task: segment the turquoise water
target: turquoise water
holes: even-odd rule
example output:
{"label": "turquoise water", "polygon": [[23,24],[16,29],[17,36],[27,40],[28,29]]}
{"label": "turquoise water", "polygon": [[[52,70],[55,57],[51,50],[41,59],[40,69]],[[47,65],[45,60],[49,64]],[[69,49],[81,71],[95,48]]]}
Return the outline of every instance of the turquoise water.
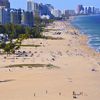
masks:
{"label": "turquoise water", "polygon": [[100,52],[100,15],[90,15],[88,16],[81,16],[75,17],[75,18],[72,22],[73,25],[78,28],[81,32],[82,33],[88,36],[89,38],[89,43],[88,41],[89,45],[90,46],[96,50],[98,52]]}

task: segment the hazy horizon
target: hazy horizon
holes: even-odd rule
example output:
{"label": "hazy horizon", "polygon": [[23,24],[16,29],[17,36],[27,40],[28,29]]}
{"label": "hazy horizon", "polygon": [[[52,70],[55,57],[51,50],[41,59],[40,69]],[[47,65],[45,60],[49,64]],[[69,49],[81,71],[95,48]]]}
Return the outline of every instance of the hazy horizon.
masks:
{"label": "hazy horizon", "polygon": [[[89,0],[85,1],[87,0],[71,0],[67,1],[63,0],[59,0],[58,2],[55,0],[32,0],[35,2],[46,4],[52,4],[55,8],[63,10],[66,9],[76,9],[77,5],[80,4],[87,6],[94,6],[100,8],[100,4],[99,6],[100,2],[100,1]],[[10,0],[11,4],[11,8],[19,8],[26,9],[27,5],[26,7],[27,3],[27,0]]]}

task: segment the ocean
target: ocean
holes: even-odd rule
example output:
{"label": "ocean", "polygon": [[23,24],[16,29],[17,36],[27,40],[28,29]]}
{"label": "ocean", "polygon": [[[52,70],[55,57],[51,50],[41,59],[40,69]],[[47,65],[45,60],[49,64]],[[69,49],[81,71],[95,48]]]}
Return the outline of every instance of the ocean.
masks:
{"label": "ocean", "polygon": [[81,31],[81,33],[86,35],[90,38],[89,39],[88,43],[90,47],[94,49],[98,52],[100,52],[100,15],[85,15],[83,16],[78,16],[73,19],[75,20],[72,20],[72,24]]}

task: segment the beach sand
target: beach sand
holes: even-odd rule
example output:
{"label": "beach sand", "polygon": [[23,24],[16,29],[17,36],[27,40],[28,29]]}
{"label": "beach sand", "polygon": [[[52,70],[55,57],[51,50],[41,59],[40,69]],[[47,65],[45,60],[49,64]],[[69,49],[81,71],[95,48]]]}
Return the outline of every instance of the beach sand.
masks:
{"label": "beach sand", "polygon": [[[0,55],[0,100],[75,100],[73,99],[82,100],[99,100],[100,96],[100,66],[100,54],[95,52],[94,50],[88,47],[87,42],[88,38],[85,36],[80,34],[79,30],[74,28],[70,23],[71,22],[60,21],[56,21],[45,28],[49,30],[48,32],[44,32],[43,34],[47,36],[51,36],[57,38],[64,38],[62,39],[28,39],[23,41],[23,45],[41,45],[38,47],[21,47],[20,51],[23,51],[30,52],[34,55],[26,57],[16,57],[15,55],[11,55],[7,57],[5,56],[7,55]],[[37,68],[36,67],[30,68],[26,67],[20,68],[16,67],[10,68],[5,68],[5,66],[11,65],[15,65],[18,64],[51,64],[58,67],[51,68],[41,67],[41,66]],[[62,32],[59,35],[58,32]]]}

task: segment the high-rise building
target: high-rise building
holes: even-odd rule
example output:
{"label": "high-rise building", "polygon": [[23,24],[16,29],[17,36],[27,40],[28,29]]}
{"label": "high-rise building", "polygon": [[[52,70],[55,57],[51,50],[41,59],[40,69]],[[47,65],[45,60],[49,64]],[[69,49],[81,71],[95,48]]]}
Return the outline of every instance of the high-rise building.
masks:
{"label": "high-rise building", "polygon": [[17,11],[16,9],[11,9],[10,14],[11,19],[10,22],[14,24],[18,24]]}
{"label": "high-rise building", "polygon": [[34,3],[34,15],[39,15],[40,13],[39,8],[39,4],[38,3]]}
{"label": "high-rise building", "polygon": [[16,24],[21,24],[21,16],[22,18],[21,12],[22,14],[21,9],[11,9],[10,12],[10,19],[11,17],[10,21],[11,23]]}
{"label": "high-rise building", "polygon": [[56,9],[52,10],[51,12],[54,17],[59,17],[59,19],[62,15],[62,12],[60,10]]}
{"label": "high-rise building", "polygon": [[0,0],[0,24],[4,25],[5,24],[11,23],[16,24],[21,24],[19,25],[23,24],[23,25],[32,27],[34,25],[33,12],[33,8],[34,8],[32,4],[31,6],[31,2],[33,5],[33,1],[32,0],[28,0],[28,11],[26,11],[19,9],[12,9],[10,8],[10,4],[8,0]]}
{"label": "high-rise building", "polygon": [[100,14],[100,9],[99,8],[95,8],[95,13]]}
{"label": "high-rise building", "polygon": [[84,14],[88,14],[88,7],[84,7]]}
{"label": "high-rise building", "polygon": [[77,13],[80,14],[86,14],[87,15],[92,14],[96,14],[96,8],[93,6],[88,6],[78,5],[77,9]]}
{"label": "high-rise building", "polygon": [[34,21],[33,12],[23,11],[22,14],[22,19],[21,24],[26,26],[33,27],[34,23]]}
{"label": "high-rise building", "polygon": [[43,5],[41,2],[39,5],[39,10],[40,16],[47,15],[49,15],[51,19],[53,16],[53,14],[52,16],[50,9],[49,11],[49,6],[47,5]]}
{"label": "high-rise building", "polygon": [[34,11],[34,4],[33,0],[27,0],[27,11],[32,12]]}
{"label": "high-rise building", "polygon": [[51,11],[55,8],[50,4],[46,4],[46,5],[49,10],[50,11]]}
{"label": "high-rise building", "polygon": [[92,8],[90,7],[88,7],[88,14],[92,14]]}
{"label": "high-rise building", "polygon": [[18,9],[17,11],[18,17],[18,24],[21,24],[22,16],[22,12],[23,10],[22,9]]}
{"label": "high-rise building", "polygon": [[25,11],[21,9],[11,9],[10,12],[10,23],[16,24],[20,24],[21,26],[21,24],[25,26],[29,26],[32,27],[34,25],[33,12]]}
{"label": "high-rise building", "polygon": [[83,14],[84,13],[84,9],[83,5],[78,5],[77,8],[77,14]]}
{"label": "high-rise building", "polygon": [[10,10],[6,8],[1,6],[0,9],[0,24],[5,24],[10,23]]}
{"label": "high-rise building", "polygon": [[10,8],[10,4],[9,0],[0,0],[0,6],[4,6],[6,8]]}
{"label": "high-rise building", "polygon": [[66,11],[69,16],[74,16],[75,14],[75,10],[65,10],[65,13],[64,13],[66,16]]}
{"label": "high-rise building", "polygon": [[65,19],[69,19],[69,12],[70,11],[66,10],[63,12]]}
{"label": "high-rise building", "polygon": [[91,12],[89,13],[94,14],[95,14],[95,7],[93,6],[92,5],[89,9],[91,8]]}

